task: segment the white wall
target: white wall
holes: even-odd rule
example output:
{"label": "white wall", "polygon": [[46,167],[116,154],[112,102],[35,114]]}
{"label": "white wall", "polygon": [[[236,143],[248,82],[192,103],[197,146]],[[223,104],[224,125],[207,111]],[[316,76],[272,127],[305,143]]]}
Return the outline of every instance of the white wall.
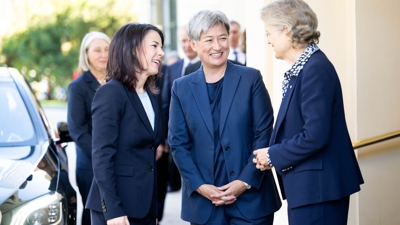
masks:
{"label": "white wall", "polygon": [[[357,76],[356,80],[357,110],[357,139],[363,139],[400,129],[400,90],[398,86],[400,82],[399,69],[400,71],[400,47],[399,42],[400,28],[397,24],[400,19],[400,0],[385,0],[381,1],[367,0],[355,0],[356,34]],[[400,138],[374,145],[359,150],[359,160],[365,182],[360,193],[360,224],[366,225],[385,224],[400,224],[400,177],[398,173],[400,169]]]}

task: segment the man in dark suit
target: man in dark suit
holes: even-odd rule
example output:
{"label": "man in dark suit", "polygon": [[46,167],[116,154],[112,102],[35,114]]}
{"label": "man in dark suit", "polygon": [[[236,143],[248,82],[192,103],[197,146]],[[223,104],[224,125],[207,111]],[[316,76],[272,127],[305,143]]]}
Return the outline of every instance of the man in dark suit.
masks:
{"label": "man in dark suit", "polygon": [[[163,105],[164,117],[165,120],[168,121],[169,115],[169,105],[170,101],[172,84],[174,80],[182,76],[186,75],[190,73],[190,71],[186,71],[187,67],[192,68],[196,70],[200,67],[201,63],[199,58],[196,52],[190,47],[189,42],[189,36],[188,38],[186,27],[182,25],[178,32],[179,44],[183,51],[185,55],[184,57],[173,64],[168,66],[163,77],[162,91],[161,93]],[[190,66],[194,64],[194,67]]]}

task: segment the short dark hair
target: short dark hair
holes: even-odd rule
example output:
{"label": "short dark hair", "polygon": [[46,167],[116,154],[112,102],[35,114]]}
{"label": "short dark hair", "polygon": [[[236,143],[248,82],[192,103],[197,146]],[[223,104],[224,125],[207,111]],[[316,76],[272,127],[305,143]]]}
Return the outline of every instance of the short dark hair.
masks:
{"label": "short dark hair", "polygon": [[234,20],[230,20],[229,22],[231,26],[232,25],[235,24],[239,26],[240,28],[240,24],[236,21]]}
{"label": "short dark hair", "polygon": [[[116,33],[110,44],[106,80],[108,81],[112,79],[118,80],[132,90],[135,88],[138,80],[136,74],[144,71],[143,65],[141,65],[140,58],[145,56],[141,47],[144,38],[151,29],[155,31],[161,36],[162,46],[164,45],[164,35],[160,29],[150,24],[144,24],[128,23],[120,28]],[[160,65],[158,74],[148,78],[144,86],[147,91],[153,94],[160,93],[155,82],[158,76],[161,72],[161,65]]]}

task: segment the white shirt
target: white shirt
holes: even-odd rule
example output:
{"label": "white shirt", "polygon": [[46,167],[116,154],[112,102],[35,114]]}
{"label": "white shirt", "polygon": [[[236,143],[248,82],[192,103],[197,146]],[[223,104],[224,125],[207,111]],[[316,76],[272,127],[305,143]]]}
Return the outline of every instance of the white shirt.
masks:
{"label": "white shirt", "polygon": [[[239,47],[235,49],[230,48],[230,52],[228,56],[229,61],[230,60],[232,60],[242,63],[244,66],[246,63],[246,54],[242,52],[242,51]],[[237,59],[235,59],[235,55],[234,51],[238,52],[237,53]]]}
{"label": "white shirt", "polygon": [[197,55],[194,59],[190,60],[186,55],[183,59],[184,61],[183,60],[183,65],[181,73],[181,76],[183,76],[185,72],[186,67],[190,64],[189,63],[193,64],[199,61],[200,59]]}
{"label": "white shirt", "polygon": [[146,92],[142,94],[137,93],[139,94],[138,95],[146,112],[148,118],[154,132],[154,123],[155,115],[154,110],[151,103],[150,99],[147,92]]}

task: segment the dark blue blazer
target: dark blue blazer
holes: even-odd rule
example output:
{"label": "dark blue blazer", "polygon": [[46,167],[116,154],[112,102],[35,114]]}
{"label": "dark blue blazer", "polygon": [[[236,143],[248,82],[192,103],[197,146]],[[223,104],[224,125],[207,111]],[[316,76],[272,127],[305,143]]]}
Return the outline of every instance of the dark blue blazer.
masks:
{"label": "dark blue blazer", "polygon": [[[165,73],[163,75],[163,80],[161,89],[161,93],[163,112],[164,124],[168,125],[169,114],[169,110],[171,95],[171,91],[172,85],[174,80],[180,77],[181,77],[182,68],[183,68],[184,61],[185,60],[181,59],[169,66],[165,69]],[[165,130],[165,133],[167,133],[167,130]]]}
{"label": "dark blue blazer", "polygon": [[92,145],[92,122],[91,105],[96,91],[100,85],[96,79],[91,73],[90,71],[86,71],[74,81],[69,84],[68,91],[68,113],[67,117],[69,132],[76,145],[76,169],[85,169],[92,170],[92,161],[91,157]]}
{"label": "dark blue blazer", "polygon": [[143,218],[149,213],[153,216],[157,215],[156,167],[155,156],[157,147],[163,139],[163,133],[160,98],[149,93],[155,115],[154,132],[138,95],[116,80],[110,80],[97,91],[92,104],[93,126],[93,149],[92,153],[94,176],[86,207],[103,213],[106,220],[126,215],[133,218]]}
{"label": "dark blue blazer", "polygon": [[[257,170],[253,162],[253,150],[267,146],[272,131],[273,119],[273,112],[268,93],[266,89],[259,71],[248,67],[238,66],[228,62],[223,82],[219,134],[225,160],[226,173],[230,182],[237,179],[250,184],[252,188],[244,192],[235,203],[242,214],[249,219],[254,219],[273,213],[279,209],[281,204],[273,176],[271,171],[263,171]],[[195,190],[203,184],[214,184],[214,132],[212,116],[204,73],[202,68],[193,73],[175,80],[172,88],[168,139],[173,157],[183,179],[182,202],[182,219],[195,223],[202,224],[208,220],[214,207],[211,201],[198,194]]]}
{"label": "dark blue blazer", "polygon": [[289,209],[305,205],[339,199],[350,195],[360,190],[363,180],[347,129],[345,118],[341,87],[340,82],[334,67],[322,51],[317,51],[311,57],[297,77],[291,78],[287,92],[282,101],[270,143],[269,155],[278,176],[283,197],[287,199]]}

